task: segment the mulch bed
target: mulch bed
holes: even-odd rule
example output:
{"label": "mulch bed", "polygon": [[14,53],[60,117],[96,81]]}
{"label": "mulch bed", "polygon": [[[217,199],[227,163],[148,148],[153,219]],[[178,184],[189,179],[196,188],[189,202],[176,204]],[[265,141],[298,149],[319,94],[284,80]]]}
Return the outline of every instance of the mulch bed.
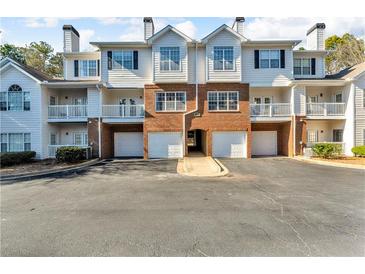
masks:
{"label": "mulch bed", "polygon": [[344,157],[329,159],[325,159],[317,157],[312,157],[312,159],[329,162],[336,163],[354,164],[357,165],[364,165],[365,167],[365,157]]}

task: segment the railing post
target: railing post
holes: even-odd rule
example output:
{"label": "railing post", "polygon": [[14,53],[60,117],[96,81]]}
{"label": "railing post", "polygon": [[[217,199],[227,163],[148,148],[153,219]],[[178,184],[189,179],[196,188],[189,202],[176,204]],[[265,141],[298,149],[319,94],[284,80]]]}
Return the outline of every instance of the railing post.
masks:
{"label": "railing post", "polygon": [[327,111],[328,113],[327,108],[328,107],[327,103],[324,103],[324,116],[327,116]]}
{"label": "railing post", "polygon": [[272,104],[270,104],[269,107],[269,116],[272,117]]}
{"label": "railing post", "polygon": [[69,118],[69,105],[66,105],[66,116],[68,120]]}

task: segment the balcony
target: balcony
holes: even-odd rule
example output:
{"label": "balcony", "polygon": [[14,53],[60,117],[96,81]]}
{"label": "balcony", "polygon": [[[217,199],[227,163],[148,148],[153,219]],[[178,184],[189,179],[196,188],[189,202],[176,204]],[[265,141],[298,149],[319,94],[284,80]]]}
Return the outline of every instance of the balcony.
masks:
{"label": "balcony", "polygon": [[271,104],[251,104],[250,107],[250,114],[252,118],[252,120],[290,120],[291,112],[291,104],[289,103],[275,103]]}
{"label": "balcony", "polygon": [[131,123],[136,123],[143,122],[144,120],[145,112],[144,105],[103,105],[102,107],[102,111],[103,121],[107,123],[118,122]]}
{"label": "balcony", "polygon": [[345,103],[307,103],[306,108],[306,115],[309,116],[313,118],[321,118],[325,117],[330,118],[344,118],[346,105]]}
{"label": "balcony", "polygon": [[86,150],[86,158],[89,159],[91,157],[92,153],[92,148],[90,146],[86,145],[48,145],[48,157],[51,158],[55,158],[57,149],[63,147],[78,147],[82,148]]}
{"label": "balcony", "polygon": [[87,105],[50,105],[48,108],[48,121],[53,122],[86,122],[87,120]]}

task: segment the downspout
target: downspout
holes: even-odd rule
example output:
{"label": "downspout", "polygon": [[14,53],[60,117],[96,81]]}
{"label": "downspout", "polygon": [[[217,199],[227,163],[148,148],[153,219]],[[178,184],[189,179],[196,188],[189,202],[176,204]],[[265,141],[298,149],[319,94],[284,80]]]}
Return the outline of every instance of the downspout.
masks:
{"label": "downspout", "polygon": [[195,41],[195,95],[196,93],[195,102],[195,108],[192,110],[183,114],[183,156],[185,156],[186,146],[186,127],[185,123],[186,119],[186,115],[188,115],[197,111],[198,111],[198,81],[197,60],[197,41]]}
{"label": "downspout", "polygon": [[99,150],[98,148],[99,159],[103,158],[102,157],[102,153],[101,134],[101,124],[102,106],[102,90],[100,89],[98,84],[97,83],[96,87],[99,92],[99,108],[98,125],[98,138]]}
{"label": "downspout", "polygon": [[291,97],[292,109],[294,121],[293,124],[293,156],[296,156],[296,121],[295,104],[295,89],[296,85],[295,84],[292,88],[292,92],[293,91],[291,95],[292,99]]}

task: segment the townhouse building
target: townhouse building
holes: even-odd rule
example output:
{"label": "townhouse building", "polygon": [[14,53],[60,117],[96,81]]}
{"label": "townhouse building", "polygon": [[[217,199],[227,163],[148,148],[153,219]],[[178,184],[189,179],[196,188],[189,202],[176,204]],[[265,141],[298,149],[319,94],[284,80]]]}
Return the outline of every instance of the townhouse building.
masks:
{"label": "townhouse building", "polygon": [[365,144],[365,63],[347,69],[335,75],[325,75],[325,58],[328,52],[324,48],[325,23],[315,24],[307,33],[307,45],[305,50],[296,50],[300,40],[253,40],[245,36],[244,17],[237,17],[232,26],[222,25],[201,40],[195,40],[170,25],[155,33],[153,18],[144,17],[144,41],[90,42],[97,50],[90,52],[80,52],[79,32],[71,25],[63,25],[64,49],[64,79],[52,79],[40,72],[7,58],[0,61],[0,77],[1,151],[35,150],[41,159],[55,156],[56,149],[61,146],[74,145],[88,148],[93,156],[103,158],[118,157],[179,158],[197,151],[209,156],[246,158],[265,155],[311,155],[311,146],[318,142],[334,142],[342,144],[344,154],[351,155],[352,146]]}

